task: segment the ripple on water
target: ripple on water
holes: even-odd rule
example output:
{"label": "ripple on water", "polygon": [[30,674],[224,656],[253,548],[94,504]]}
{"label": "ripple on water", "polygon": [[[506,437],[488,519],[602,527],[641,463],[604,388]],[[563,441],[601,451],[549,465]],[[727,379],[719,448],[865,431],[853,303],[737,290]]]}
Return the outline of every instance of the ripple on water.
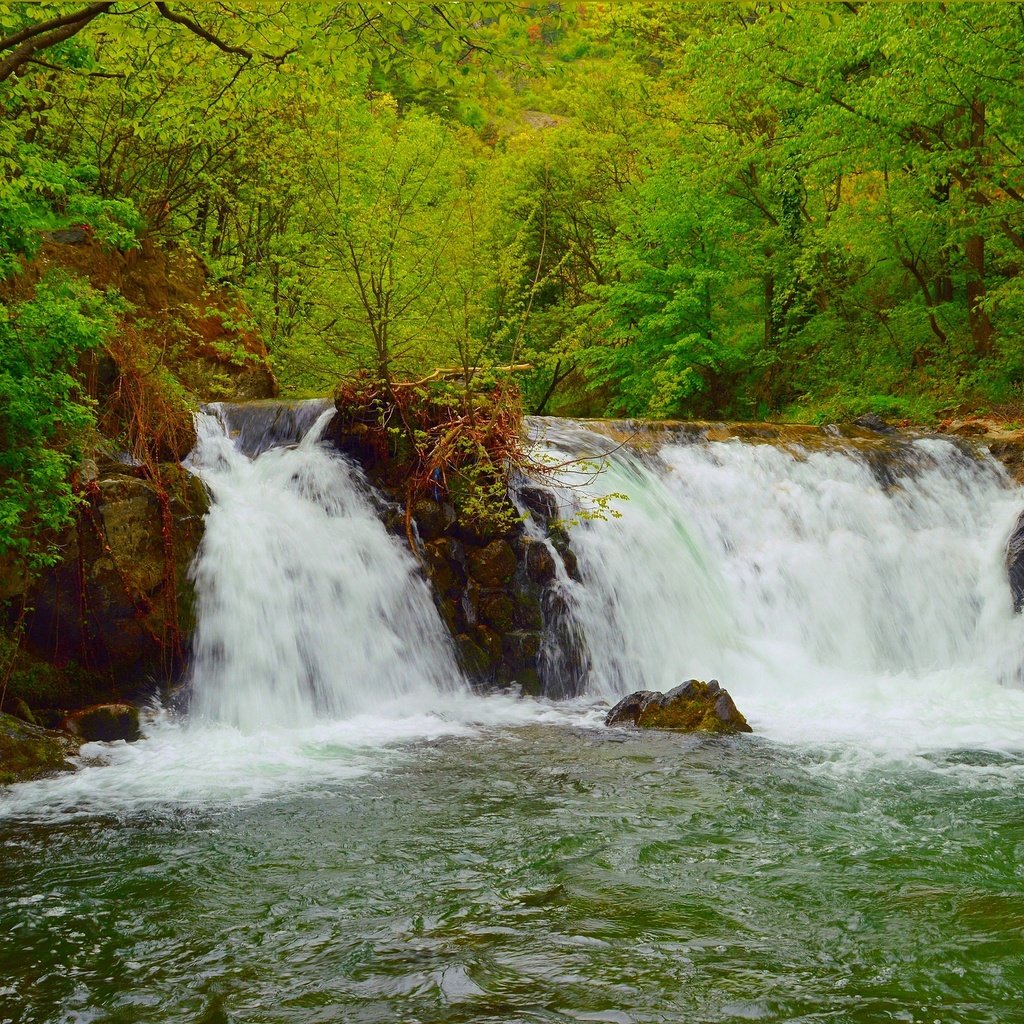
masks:
{"label": "ripple on water", "polygon": [[[107,783],[74,815],[6,821],[0,877],[1,1019],[26,1024],[47,1021],[545,1021],[1020,1021],[1024,981],[1024,820],[1014,783],[1023,763],[1018,755],[960,751],[852,765],[813,748],[798,750],[757,739],[703,741],[663,736],[611,736],[574,725],[572,715],[545,708],[548,724],[498,724],[492,707],[473,725],[437,729],[430,740],[399,739],[374,753],[326,736],[302,757],[322,771],[317,784],[258,790],[260,798],[137,804],[103,814]],[[358,776],[337,771],[354,759],[361,765]]]}

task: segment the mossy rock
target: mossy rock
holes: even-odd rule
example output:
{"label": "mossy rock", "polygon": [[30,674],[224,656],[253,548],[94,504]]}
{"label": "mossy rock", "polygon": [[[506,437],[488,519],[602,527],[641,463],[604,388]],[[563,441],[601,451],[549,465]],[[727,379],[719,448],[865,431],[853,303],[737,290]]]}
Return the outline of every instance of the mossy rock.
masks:
{"label": "mossy rock", "polygon": [[62,726],[68,732],[87,742],[97,741],[108,742],[119,740],[134,742],[141,738],[139,709],[134,706],[126,703],[97,705],[77,711],[66,717]]}
{"label": "mossy rock", "polygon": [[543,640],[542,634],[536,631],[516,630],[505,634],[502,639],[502,654],[509,671],[513,676],[521,672],[525,668],[535,668]]}
{"label": "mossy rock", "polygon": [[77,743],[69,737],[43,729],[6,714],[0,713],[0,785],[7,785],[61,771],[74,770],[67,758],[77,752]]}
{"label": "mossy rock", "polygon": [[485,626],[477,625],[470,628],[470,633],[475,642],[480,646],[487,655],[489,667],[493,670],[500,664],[502,656],[502,638]]}
{"label": "mossy rock", "polygon": [[[59,667],[65,682],[49,677],[35,665],[19,682],[12,679],[10,690],[33,707],[73,708],[117,698],[135,698],[154,680],[169,683],[175,679],[184,662],[184,640],[194,623],[194,590],[187,571],[199,544],[209,500],[202,482],[175,464],[161,464],[159,477],[166,491],[166,503],[157,483],[112,464],[97,482],[92,502],[83,508],[78,530],[70,530],[64,539],[65,560],[41,576],[31,594],[33,608],[26,620],[24,647],[39,660]],[[74,661],[88,665],[91,675],[70,669]]]}
{"label": "mossy rock", "polygon": [[543,586],[551,582],[556,577],[556,567],[554,558],[548,546],[541,541],[533,540],[528,540],[525,550],[526,569],[530,580],[539,585]]}
{"label": "mossy rock", "polygon": [[563,528],[552,528],[550,532],[550,538],[553,546],[560,556],[569,577],[579,583],[582,579],[578,564],[577,556],[571,547],[568,533]]}
{"label": "mossy rock", "polygon": [[454,636],[459,632],[464,623],[464,617],[461,612],[460,597],[457,593],[447,593],[436,597],[436,607],[450,635]]}
{"label": "mossy rock", "polygon": [[546,526],[553,520],[557,519],[559,508],[558,499],[554,492],[534,485],[527,485],[519,490],[518,497],[529,513],[531,518]]}
{"label": "mossy rock", "polygon": [[484,624],[501,634],[506,633],[513,629],[516,609],[515,603],[507,594],[499,592],[495,594],[487,594],[480,600],[479,609],[480,617]]}
{"label": "mossy rock", "polygon": [[160,505],[155,488],[147,481],[120,476],[100,481],[98,511],[103,530],[104,550],[87,569],[88,578],[98,588],[103,602],[109,604],[120,601],[126,578],[142,594],[152,593],[163,581],[165,569],[165,554]]}
{"label": "mossy rock", "polygon": [[423,557],[427,574],[437,593],[444,594],[460,589],[465,580],[465,570],[459,558],[462,549],[458,544],[447,537],[425,543],[423,550]]}
{"label": "mossy rock", "polygon": [[540,595],[527,591],[521,591],[517,594],[515,608],[515,621],[519,628],[530,631],[541,632],[544,627],[544,615]]}
{"label": "mossy rock", "polygon": [[495,540],[481,548],[472,549],[467,552],[467,562],[470,575],[482,585],[491,588],[501,588],[511,579],[515,572],[517,564],[515,553],[511,545],[505,540]]}
{"label": "mossy rock", "polygon": [[492,659],[488,652],[468,634],[464,633],[455,636],[455,642],[462,668],[471,679],[478,680],[488,675],[493,669]]}
{"label": "mossy rock", "polygon": [[422,541],[433,541],[438,539],[452,523],[454,519],[454,508],[450,505],[443,505],[434,500],[426,499],[421,499],[414,504],[413,513],[419,535]]}
{"label": "mossy rock", "polygon": [[28,704],[21,697],[16,697],[5,700],[3,710],[14,717],[33,725],[38,724],[36,718]]}
{"label": "mossy rock", "polygon": [[519,687],[522,693],[532,696],[543,696],[543,685],[539,673],[536,669],[528,668],[523,668],[518,671],[512,681]]}
{"label": "mossy rock", "polygon": [[606,717],[606,725],[633,724],[639,728],[694,733],[729,734],[752,731],[744,716],[737,709],[731,697],[716,680],[705,682],[693,679],[663,694],[655,691],[638,691],[626,697],[613,707]]}

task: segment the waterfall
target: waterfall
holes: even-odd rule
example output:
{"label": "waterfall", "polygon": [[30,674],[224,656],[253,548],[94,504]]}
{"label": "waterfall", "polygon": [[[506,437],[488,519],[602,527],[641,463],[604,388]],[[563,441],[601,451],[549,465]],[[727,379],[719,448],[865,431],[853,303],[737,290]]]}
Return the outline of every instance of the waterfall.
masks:
{"label": "waterfall", "polygon": [[[710,442],[696,430],[652,430],[646,445],[620,447],[596,426],[556,420],[532,423],[555,459],[608,457],[603,471],[569,465],[544,482],[565,519],[588,506],[587,493],[625,492],[620,518],[582,522],[568,531],[580,571],[571,575],[560,556],[545,600],[548,634],[540,664],[548,695],[613,699],[634,689],[667,689],[692,676],[721,679],[759,733],[798,742],[824,738],[864,745],[996,745],[1024,729],[1021,683],[1024,619],[1013,614],[1002,554],[1022,497],[997,462],[941,438],[852,440],[818,434]],[[465,690],[448,638],[414,556],[381,525],[381,506],[357,465],[320,440],[332,412],[327,402],[210,407],[199,419],[199,443],[190,461],[214,499],[194,574],[198,599],[192,678],[192,718],[254,731],[371,713],[400,699],[439,708]],[[547,537],[539,520],[526,522],[534,541]]]}
{"label": "waterfall", "polygon": [[190,706],[193,717],[250,731],[310,724],[318,719],[348,717],[412,695],[431,697],[462,684],[447,637],[414,558],[403,543],[386,532],[370,489],[358,467],[319,440],[334,410],[321,401],[294,405],[210,406],[198,419],[198,442],[189,462],[213,497],[201,547],[193,571],[197,600]]}
{"label": "waterfall", "polygon": [[[1003,563],[1005,543],[1021,504],[1021,493],[995,461],[940,438],[853,443],[820,435],[813,443],[708,442],[690,432],[678,432],[654,451],[616,450],[596,479],[587,469],[562,471],[552,489],[567,517],[592,493],[625,492],[620,520],[584,522],[570,531],[582,581],[558,578],[560,597],[585,647],[574,660],[587,666],[585,689],[608,700],[635,689],[664,690],[691,676],[721,679],[759,730],[792,740],[835,736],[871,744],[878,735],[891,742],[989,745],[1004,734],[1007,741],[1024,726],[1024,707],[1019,689],[1024,647],[1024,620],[1014,615]],[[608,436],[567,420],[534,424],[554,457],[598,457],[615,446]]]}
{"label": "waterfall", "polygon": [[[551,544],[555,574],[544,596],[546,636],[540,666],[550,701],[518,700],[514,693],[474,694],[458,670],[448,635],[414,556],[381,525],[383,508],[358,466],[320,439],[333,412],[326,402],[210,406],[198,420],[199,439],[189,464],[212,492],[204,539],[193,567],[197,601],[188,717],[152,721],[145,744],[115,744],[76,774],[22,785],[0,814],[76,816],[161,806],[247,802],[290,791],[324,791],[384,770],[425,741],[526,725],[581,726],[565,756],[615,736],[600,729],[606,702],[639,688],[665,690],[691,676],[719,678],[753,726],[754,736],[707,752],[771,771],[779,745],[790,747],[808,772],[859,775],[865,766],[911,763],[976,784],[999,776],[999,757],[1018,757],[1024,735],[1024,616],[1015,615],[1002,557],[1023,496],[997,463],[969,447],[938,438],[853,440],[818,434],[708,441],[701,429],[655,427],[626,447],[610,428],[553,419],[530,424],[553,461],[609,458],[602,472],[575,463],[516,486],[520,511],[539,510],[525,525],[533,541]],[[544,521],[594,507],[587,494],[627,493],[616,519],[579,522],[552,541]],[[601,759],[669,756],[692,741],[638,736],[639,746],[600,754]],[[562,559],[566,533],[577,563]]]}

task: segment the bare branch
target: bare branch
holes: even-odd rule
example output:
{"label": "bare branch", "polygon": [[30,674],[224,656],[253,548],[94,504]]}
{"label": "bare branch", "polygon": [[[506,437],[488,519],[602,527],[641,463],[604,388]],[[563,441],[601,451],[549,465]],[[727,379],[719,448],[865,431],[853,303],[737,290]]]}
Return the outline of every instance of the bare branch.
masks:
{"label": "bare branch", "polygon": [[238,55],[250,60],[255,56],[251,51],[243,47],[233,45],[225,42],[187,16],[177,14],[171,11],[166,3],[158,1],[155,6],[162,17],[186,28],[194,34],[215,46],[223,52]]}
{"label": "bare branch", "polygon": [[12,49],[29,39],[82,22],[103,12],[113,5],[111,2],[93,4],[76,12],[31,25],[0,40],[0,51]]}
{"label": "bare branch", "polygon": [[[101,2],[82,9],[72,20],[68,20],[71,16],[54,20],[62,22],[59,26],[48,31],[38,25],[33,27],[29,36],[23,37],[27,29],[8,38],[0,48],[12,50],[0,64],[0,82],[5,81],[13,75],[40,51],[51,47],[75,35],[94,19],[107,11],[113,6],[113,2]],[[15,40],[20,36],[24,39],[19,43],[10,41]]]}
{"label": "bare branch", "polygon": [[125,73],[105,72],[84,72],[75,68],[67,67],[63,67],[35,57],[31,57],[28,62],[56,72],[72,74],[79,77],[113,79],[123,79],[127,77]]}

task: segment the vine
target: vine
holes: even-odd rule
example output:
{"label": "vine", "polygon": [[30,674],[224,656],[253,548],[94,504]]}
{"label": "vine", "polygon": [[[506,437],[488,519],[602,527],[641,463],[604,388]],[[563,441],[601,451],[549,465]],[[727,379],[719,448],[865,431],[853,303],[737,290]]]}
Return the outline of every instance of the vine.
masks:
{"label": "vine", "polygon": [[[364,372],[345,379],[336,388],[335,403],[344,433],[357,438],[376,463],[394,462],[402,471],[400,488],[404,503],[406,536],[413,551],[416,547],[412,524],[414,506],[425,497],[451,501],[463,520],[486,534],[506,534],[523,520],[509,496],[512,477],[519,474],[536,479],[553,476],[570,466],[587,470],[592,480],[603,466],[576,458],[562,461],[538,456],[536,446],[524,437],[522,402],[519,387],[505,376],[471,391],[444,378],[445,371],[437,371],[429,377],[413,382],[388,381]],[[609,504],[626,496],[614,493],[592,498],[590,508],[577,514],[566,524],[583,519],[616,517],[620,514]]]}

